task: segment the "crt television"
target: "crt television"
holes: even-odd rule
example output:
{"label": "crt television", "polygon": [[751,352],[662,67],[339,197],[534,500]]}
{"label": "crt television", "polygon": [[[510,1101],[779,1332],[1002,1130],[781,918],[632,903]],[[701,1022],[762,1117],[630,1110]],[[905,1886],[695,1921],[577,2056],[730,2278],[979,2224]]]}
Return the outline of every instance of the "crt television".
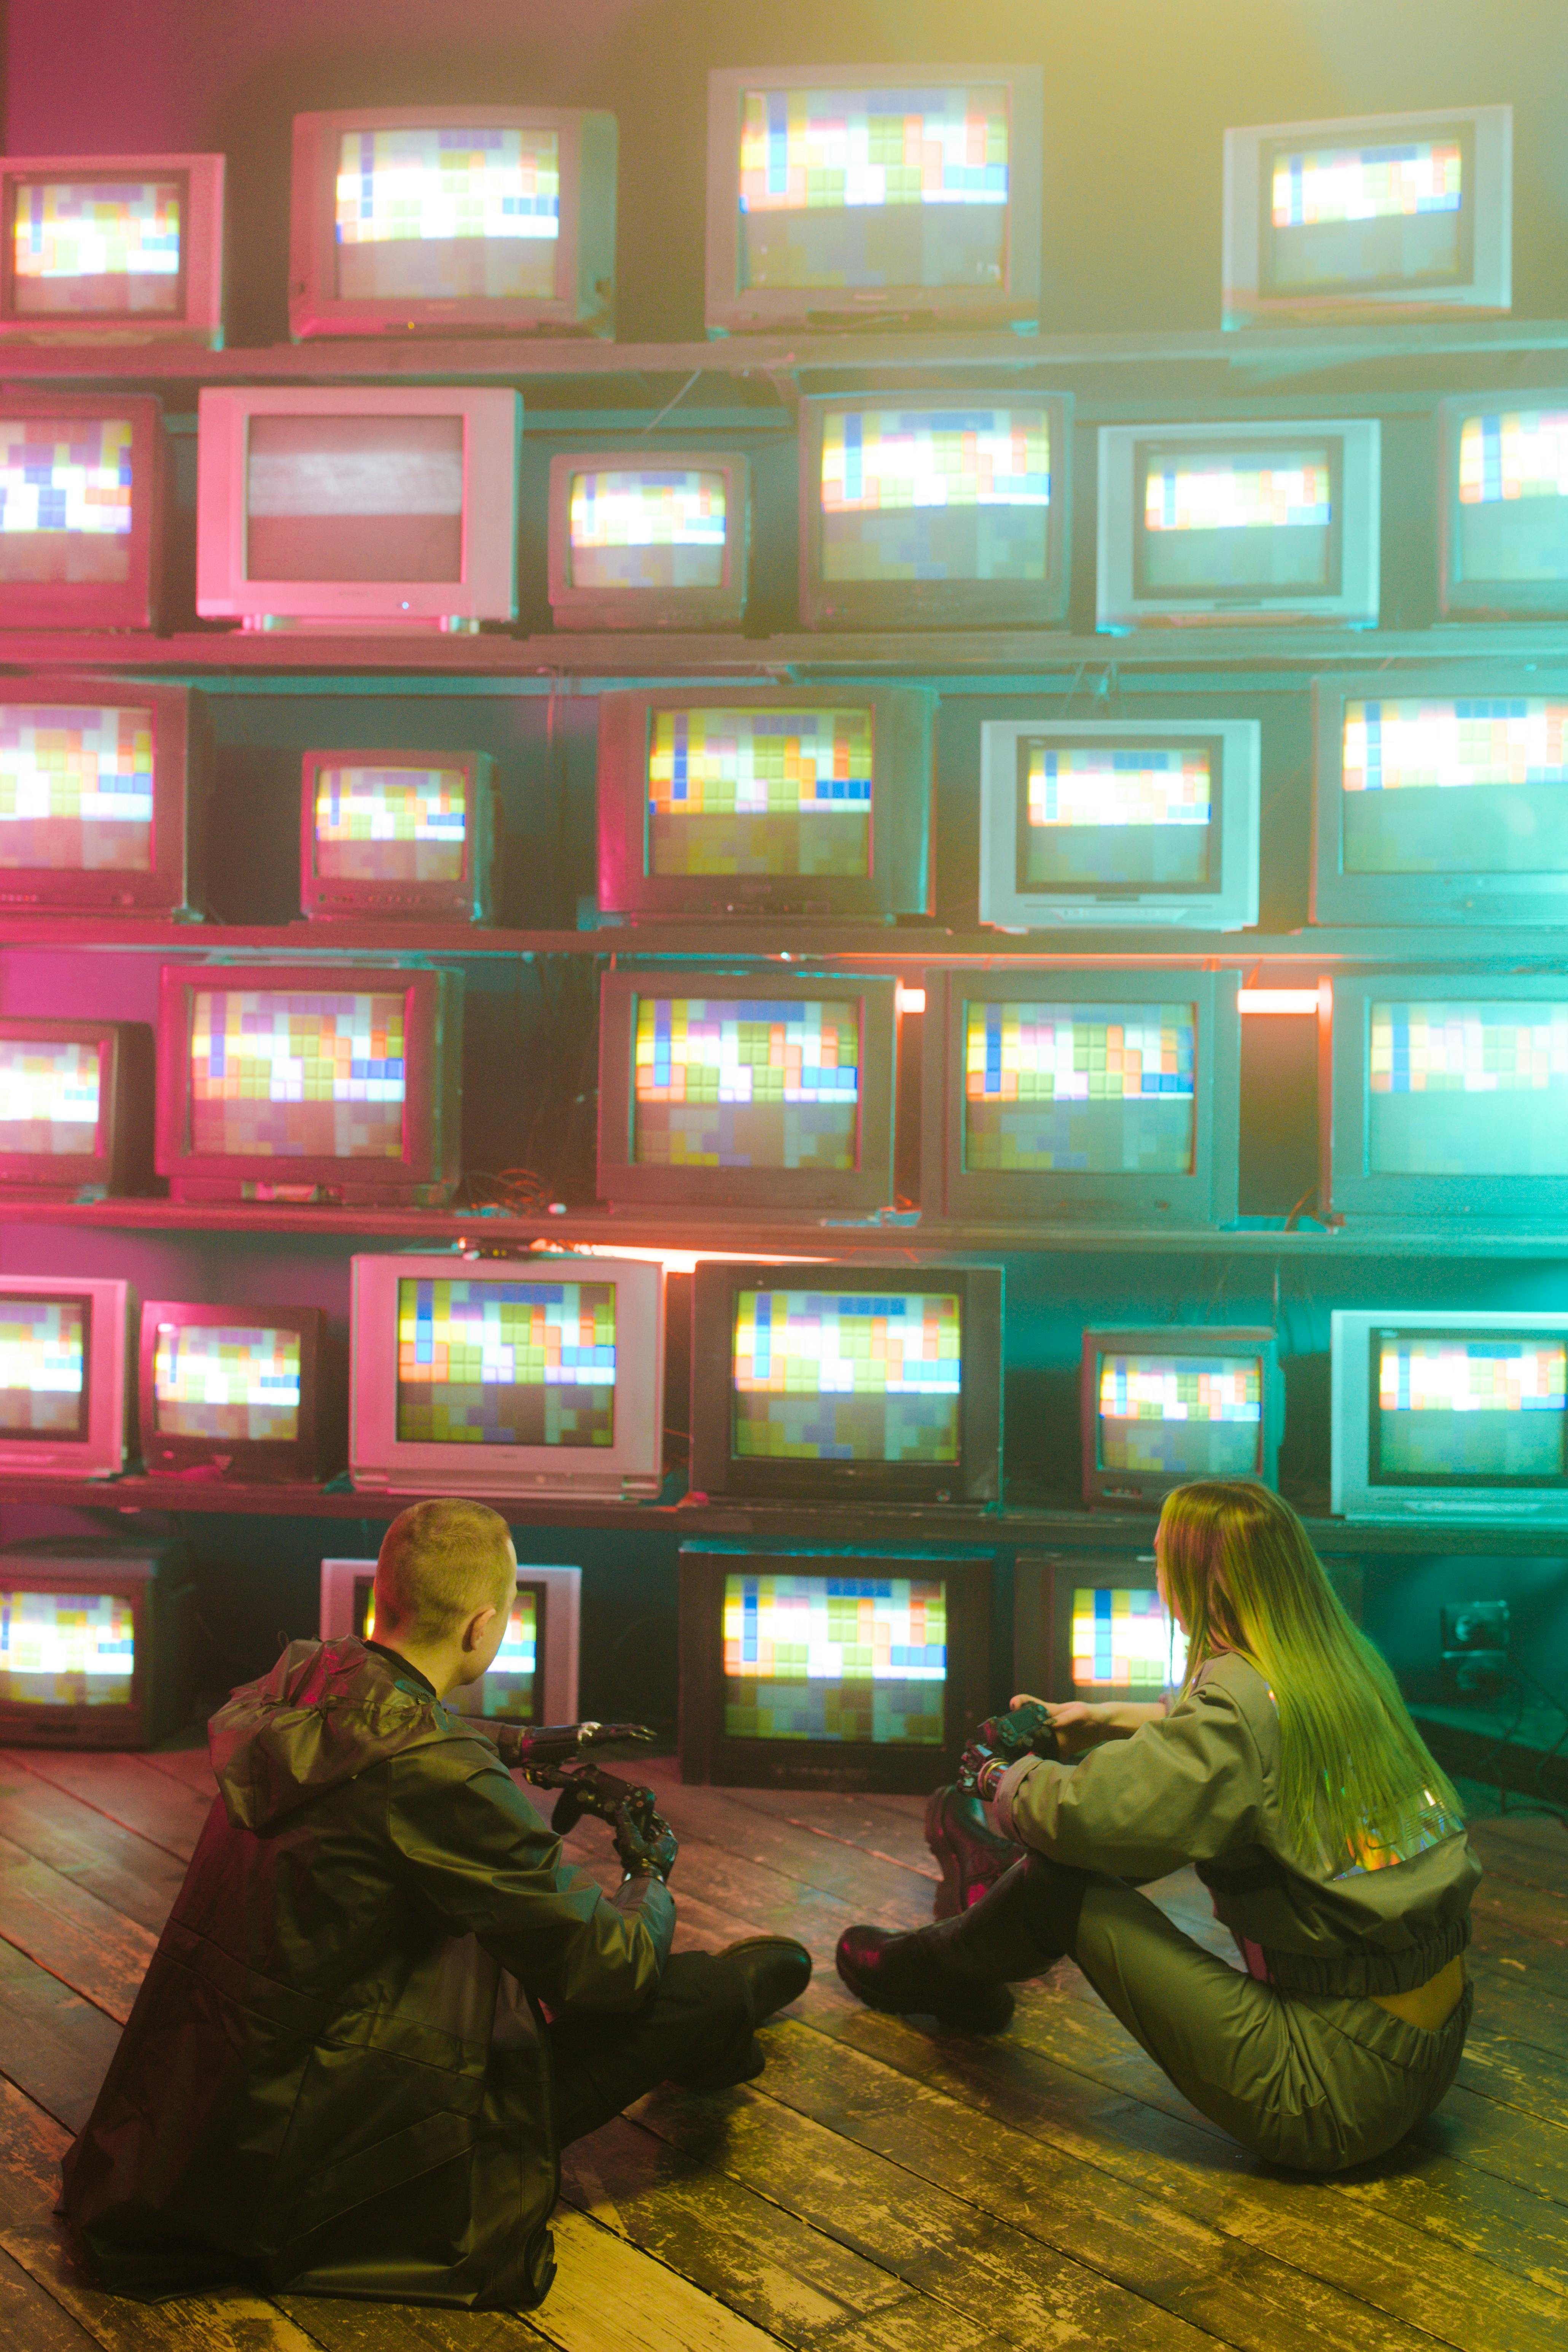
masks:
{"label": "crt television", "polygon": [[801,618],[807,627],[1061,627],[1068,617],[1072,396],[966,388],[962,392],[818,395],[801,404],[799,468]]}
{"label": "crt television", "polygon": [[1368,676],[1326,676],[1314,680],[1315,835],[1311,912],[1316,922],[1362,924],[1557,923],[1568,903],[1568,694],[1546,674],[1511,665],[1489,670],[1465,667],[1390,673],[1384,687]]}
{"label": "crt television", "polygon": [[601,982],[598,1160],[599,1195],[613,1203],[711,1210],[872,1212],[892,1204],[898,1017],[894,980],[860,974],[753,972],[734,976],[710,969],[669,967],[607,973]]}
{"label": "crt television", "polygon": [[0,1276],[0,1471],[43,1478],[106,1479],[120,1475],[126,1462],[128,1388],[132,1300],[127,1283],[115,1279]]}
{"label": "crt television", "polygon": [[489,1496],[647,1497],[658,1494],[663,1475],[664,1275],[660,1264],[608,1257],[534,1255],[506,1263],[453,1255],[356,1256],[353,1261],[350,1466],[356,1489],[413,1494],[460,1491]]}
{"label": "crt television", "polygon": [[47,675],[0,680],[0,911],[195,918],[202,908],[211,772],[210,730],[205,697],[183,687]]}
{"label": "crt television", "polygon": [[1024,971],[999,961],[991,968],[928,974],[921,1196],[926,1213],[985,1223],[1079,1222],[1178,1226],[1226,1225],[1236,1218],[1238,1185],[1240,1024],[1237,973],[1175,966],[1084,966]]}
{"label": "crt television", "polygon": [[114,344],[184,340],[216,350],[223,344],[224,208],[225,157],[202,154],[0,159],[0,340]]}
{"label": "crt television", "polygon": [[0,1201],[96,1199],[146,1191],[152,1172],[152,1126],[154,1066],[152,1030],[145,1024],[0,1014]]}
{"label": "crt television", "polygon": [[[459,1711],[526,1725],[565,1724],[578,1719],[579,1643],[581,1570],[574,1566],[540,1566],[530,1562],[519,1564],[517,1591],[505,1636],[494,1664],[478,1682],[451,1693],[449,1703]],[[338,1558],[321,1561],[320,1633],[322,1640],[374,1639],[374,1559]]]}
{"label": "crt television", "polygon": [[1184,926],[1215,932],[1256,925],[1258,908],[1261,725],[1255,720],[1082,721],[1009,719],[981,722],[980,922],[1016,932],[1073,925],[1107,929]]}
{"label": "crt television", "polygon": [[1438,507],[1440,539],[1439,609],[1447,618],[1515,617],[1568,613],[1568,390],[1531,390],[1526,394],[1458,396],[1440,403]]}
{"label": "crt television", "polygon": [[620,449],[556,456],[550,464],[548,528],[548,589],[553,624],[559,629],[735,630],[744,615],[748,594],[751,528],[751,468],[743,455],[700,448],[646,451],[634,445]]}
{"label": "crt television", "polygon": [[202,618],[240,620],[247,628],[468,630],[515,619],[520,395],[503,389],[363,385],[353,387],[204,388],[199,394],[196,606]]}
{"label": "crt television", "polygon": [[1375,626],[1379,614],[1380,425],[1376,420],[1333,420],[1103,426],[1100,430],[1099,466],[1097,626],[1114,633],[1153,625],[1306,622],[1360,627]]}
{"label": "crt television", "polygon": [[329,1436],[336,1399],[329,1394],[326,1314],[317,1307],[147,1300],[142,1306],[139,1368],[140,1433],[143,1462],[153,1475],[263,1484],[317,1482],[342,1460],[329,1460]]}
{"label": "crt television", "polygon": [[1568,1526],[1568,1315],[1558,1313],[1402,1311],[1335,1311],[1331,1318],[1331,1508],[1352,1521],[1417,1523],[1447,1517],[1504,1524],[1540,1521]]}
{"label": "crt television", "polygon": [[695,1494],[786,1499],[995,1503],[1001,1496],[1003,1276],[999,1269],[974,1266],[700,1262],[693,1287],[691,1486]]}
{"label": "crt television", "polygon": [[492,758],[474,751],[354,749],[305,751],[302,771],[300,898],[303,915],[317,920],[374,920],[389,918],[484,924],[491,919],[498,894],[500,827]]}
{"label": "crt television", "polygon": [[195,1591],[188,1559],[180,1545],[133,1544],[93,1538],[63,1537],[10,1545],[0,1550],[0,1746],[126,1749],[149,1747],[184,1728],[191,1702]]}
{"label": "crt television", "polygon": [[951,1775],[952,1760],[992,1698],[988,1678],[993,1561],[989,1556],[805,1546],[754,1551],[742,1546],[687,1544],[681,1547],[679,1596],[679,1761],[683,1781],[701,1784],[926,1792]]}
{"label": "crt television", "polygon": [[1284,1418],[1284,1389],[1275,1332],[1262,1328],[1184,1325],[1142,1328],[1090,1328],[1083,1332],[1080,1373],[1084,1501],[1089,1507],[1157,1508],[1173,1487],[1198,1478],[1253,1478],[1273,1488]]}
{"label": "crt television", "polygon": [[1040,309],[1043,197],[1044,71],[1040,66],[899,66],[731,68],[709,74],[707,310],[709,333],[854,325],[1037,330]]}
{"label": "crt television", "polygon": [[1231,130],[1225,133],[1223,324],[1228,329],[1258,324],[1484,316],[1508,312],[1511,301],[1511,107],[1491,105]]}
{"label": "crt television", "polygon": [[881,919],[930,912],[933,782],[931,697],[921,688],[828,685],[818,688],[736,688],[612,692],[600,697],[598,751],[599,898],[602,909],[650,917],[744,914]]}
{"label": "crt television", "polygon": [[162,403],[153,395],[48,392],[0,392],[0,626],[29,629],[151,630],[158,624],[167,475]]}
{"label": "crt television", "polygon": [[385,966],[258,965],[173,965],[162,973],[158,1066],[157,1167],[176,1200],[317,1201],[352,1205],[426,1206],[444,1202],[460,1173],[461,980],[454,973]]}
{"label": "crt television", "polygon": [[1058,1701],[1151,1703],[1180,1688],[1186,1665],[1186,1638],[1161,1600],[1153,1553],[1110,1550],[1049,1555],[1019,1555],[1015,1569],[1015,1683],[1017,1687]]}

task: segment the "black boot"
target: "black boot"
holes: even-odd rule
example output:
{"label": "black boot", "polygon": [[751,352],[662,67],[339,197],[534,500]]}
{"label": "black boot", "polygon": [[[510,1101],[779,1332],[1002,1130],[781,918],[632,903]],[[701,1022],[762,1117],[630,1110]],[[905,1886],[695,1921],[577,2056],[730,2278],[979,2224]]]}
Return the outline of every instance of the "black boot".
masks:
{"label": "black boot", "polygon": [[840,1939],[836,1960],[841,1979],[866,2005],[897,2013],[933,2014],[942,2023],[984,2032],[1001,2032],[1011,2019],[1015,2003],[1007,1984],[1037,1976],[1074,1948],[1087,1874],[1030,1853],[967,1909],[928,1928],[900,1936],[862,1925],[850,1927]]}
{"label": "black boot", "polygon": [[740,1940],[725,1948],[721,1956],[736,1965],[744,1978],[753,2029],[800,1997],[809,1983],[813,1969],[811,1955],[804,1946],[790,1937],[755,1937]]}
{"label": "black boot", "polygon": [[942,1873],[933,1903],[933,1917],[941,1921],[970,1908],[1021,1855],[1021,1848],[993,1830],[986,1810],[978,1798],[952,1786],[934,1790],[927,1805],[923,1836]]}

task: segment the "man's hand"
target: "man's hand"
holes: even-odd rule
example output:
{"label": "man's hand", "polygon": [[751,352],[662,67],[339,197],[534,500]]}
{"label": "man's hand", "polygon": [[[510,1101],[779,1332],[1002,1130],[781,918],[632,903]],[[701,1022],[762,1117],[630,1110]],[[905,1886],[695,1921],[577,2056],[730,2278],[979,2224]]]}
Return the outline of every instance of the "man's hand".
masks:
{"label": "man's hand", "polygon": [[627,1876],[655,1876],[667,1882],[679,1853],[679,1842],[669,1823],[648,1803],[633,1799],[623,1801],[616,1809],[612,1822],[613,1843]]}
{"label": "man's hand", "polygon": [[1058,1753],[1049,1708],[1039,1700],[1026,1699],[1007,1712],[979,1724],[960,1758],[956,1784],[989,1803],[994,1797],[996,1786],[1005,1770],[1022,1756],[1030,1752],[1053,1759]]}

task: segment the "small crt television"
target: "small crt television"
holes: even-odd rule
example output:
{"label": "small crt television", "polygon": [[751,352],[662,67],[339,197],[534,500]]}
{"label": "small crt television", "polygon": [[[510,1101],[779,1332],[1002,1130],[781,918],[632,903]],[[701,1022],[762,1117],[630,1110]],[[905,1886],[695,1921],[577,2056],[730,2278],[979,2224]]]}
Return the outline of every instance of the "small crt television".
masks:
{"label": "small crt television", "polygon": [[1097,626],[1113,633],[1160,625],[1306,622],[1357,627],[1374,627],[1379,614],[1380,425],[1376,420],[1336,420],[1106,426],[1100,428]]}
{"label": "small crt television", "polygon": [[132,1296],[126,1282],[111,1279],[0,1276],[0,1472],[49,1479],[108,1479],[121,1475],[126,1463]]}
{"label": "small crt television", "polygon": [[[581,1569],[575,1566],[539,1566],[531,1562],[519,1564],[517,1590],[507,1631],[494,1664],[479,1681],[450,1693],[448,1704],[459,1711],[486,1718],[533,1726],[572,1723],[578,1718],[579,1645]],[[374,1598],[374,1559],[326,1559],[321,1561],[320,1633],[323,1640],[375,1639]]]}
{"label": "small crt television", "polygon": [[1328,1145],[1323,1197],[1352,1227],[1560,1228],[1568,1219],[1568,980],[1560,972],[1501,974],[1424,971],[1334,979],[1327,1102],[1320,1129]]}
{"label": "small crt television", "polygon": [[176,1201],[241,1200],[413,1207],[444,1202],[460,1173],[461,979],[454,973],[386,966],[258,965],[164,967],[161,984],[156,1164]]}
{"label": "small crt television", "polygon": [[486,924],[493,915],[499,886],[500,824],[492,758],[475,751],[351,749],[304,753],[301,797],[301,910],[310,919],[360,921],[392,918]]}
{"label": "small crt television", "polygon": [[1373,677],[1330,675],[1314,680],[1315,834],[1311,911],[1314,922],[1358,924],[1557,923],[1568,906],[1568,672],[1510,666],[1482,669],[1461,667],[1390,673],[1384,692]]}
{"label": "small crt television", "polygon": [[1003,1273],[984,1266],[710,1262],[697,1265],[693,1290],[691,1486],[694,1494],[801,1500],[997,1503],[1001,1495]]}
{"label": "small crt television", "polygon": [[126,1749],[149,1747],[184,1728],[193,1696],[194,1583],[188,1559],[181,1546],[126,1543],[94,1538],[59,1537],[0,1549],[0,1746]]}
{"label": "small crt television", "polygon": [[1440,403],[1438,510],[1440,535],[1439,610],[1447,618],[1505,618],[1568,614],[1568,389],[1531,391],[1527,394],[1458,396]]}
{"label": "small crt television", "polygon": [[1152,1551],[1086,1551],[1058,1555],[1020,1555],[1016,1565],[1014,1679],[1017,1685],[1062,1701],[1149,1703],[1180,1688],[1186,1668],[1186,1637],[1161,1601]]}
{"label": "small crt television", "polygon": [[1511,107],[1490,105],[1226,131],[1224,166],[1224,327],[1506,314],[1511,299]]}
{"label": "small crt television", "polygon": [[894,980],[860,974],[723,973],[710,967],[608,972],[601,982],[598,1191],[610,1202],[704,1211],[871,1213],[892,1204],[898,1016]]}
{"label": "small crt television", "polygon": [[329,1459],[327,1440],[332,1403],[326,1391],[326,1316],[320,1308],[151,1300],[142,1306],[139,1373],[140,1433],[143,1461],[152,1475],[262,1484],[316,1483],[342,1462]]}
{"label": "small crt television", "polygon": [[1258,909],[1261,728],[1258,720],[1085,721],[1009,719],[981,722],[980,920],[1003,930],[1026,931],[1073,925],[1111,929],[1174,926],[1218,931],[1256,925]]}
{"label": "small crt television", "polygon": [[211,764],[210,730],[205,697],[183,687],[47,675],[0,680],[0,912],[164,916],[177,920],[198,917],[203,902]]}
{"label": "small crt television", "polygon": [[432,104],[416,108],[344,110],[294,117],[289,320],[293,338],[538,332],[613,335],[617,132],[614,116],[584,110]]}
{"label": "small crt television", "polygon": [[467,631],[515,618],[520,395],[507,389],[362,385],[352,388],[203,388],[199,396],[196,605],[202,618],[240,620],[247,628]]}
{"label": "small crt television", "polygon": [[1331,1508],[1352,1521],[1405,1523],[1456,1518],[1508,1525],[1530,1521],[1568,1525],[1568,1314],[1335,1310],[1331,1318]]}
{"label": "small crt television", "polygon": [[598,751],[599,902],[602,909],[647,917],[747,915],[893,919],[930,912],[933,761],[932,698],[920,688],[820,686],[615,691],[600,697]]}
{"label": "small crt television", "polygon": [[179,340],[218,350],[223,342],[225,157],[219,154],[0,159],[0,340],[125,344]]}
{"label": "small crt television", "polygon": [[989,1555],[795,1547],[753,1551],[742,1545],[682,1545],[679,1593],[679,1763],[686,1783],[927,1793],[951,1775],[952,1759],[991,1701],[988,1677],[993,1561]]}
{"label": "small crt television", "polygon": [[732,68],[709,74],[707,314],[709,333],[855,325],[1037,330],[1040,310],[1043,199],[1044,71],[1040,66],[899,66]]}
{"label": "small crt television", "polygon": [[460,1491],[493,1498],[511,1496],[649,1497],[661,1485],[665,1336],[663,1272],[659,1263],[584,1255],[531,1256],[509,1263],[450,1255],[357,1256],[353,1260],[350,1465],[355,1488],[397,1494]]}
{"label": "small crt television", "polygon": [[154,1063],[152,1030],[145,1024],[0,1014],[0,1202],[89,1200],[144,1192],[151,1177]]}
{"label": "small crt television", "polygon": [[549,483],[548,587],[553,624],[557,629],[734,630],[747,608],[751,530],[751,468],[742,454],[700,449],[645,451],[633,445],[627,448],[552,457]]}
{"label": "small crt television", "polygon": [[0,626],[16,629],[151,630],[158,625],[168,466],[161,401],[146,394],[61,393],[39,390],[0,392]]}
{"label": "small crt television", "polygon": [[1199,1325],[1147,1328],[1087,1328],[1083,1334],[1080,1376],[1084,1499],[1089,1507],[1157,1509],[1172,1488],[1199,1478],[1252,1478],[1274,1487],[1284,1415],[1284,1387],[1273,1330]]}
{"label": "small crt television", "polygon": [[1025,971],[999,961],[991,968],[928,974],[921,1202],[925,1211],[973,1222],[1224,1226],[1237,1216],[1239,1156],[1240,1024],[1237,974],[1181,966],[1085,966]]}
{"label": "small crt television", "polygon": [[1072,397],[965,390],[963,394],[919,392],[812,397],[802,404],[800,435],[800,598],[805,625],[827,628],[1062,626],[1068,616]]}

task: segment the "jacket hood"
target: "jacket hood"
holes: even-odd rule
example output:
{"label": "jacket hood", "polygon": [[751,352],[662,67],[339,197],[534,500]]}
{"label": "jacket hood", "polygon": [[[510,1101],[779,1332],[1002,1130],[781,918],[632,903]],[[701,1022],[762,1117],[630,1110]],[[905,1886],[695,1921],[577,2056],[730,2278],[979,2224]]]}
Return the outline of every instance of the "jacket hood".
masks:
{"label": "jacket hood", "polygon": [[261,1833],[321,1792],[399,1753],[445,1738],[463,1726],[440,1701],[402,1683],[391,1663],[353,1637],[329,1642],[300,1640],[289,1644],[267,1677],[237,1688],[208,1725],[213,1769],[231,1823]]}

